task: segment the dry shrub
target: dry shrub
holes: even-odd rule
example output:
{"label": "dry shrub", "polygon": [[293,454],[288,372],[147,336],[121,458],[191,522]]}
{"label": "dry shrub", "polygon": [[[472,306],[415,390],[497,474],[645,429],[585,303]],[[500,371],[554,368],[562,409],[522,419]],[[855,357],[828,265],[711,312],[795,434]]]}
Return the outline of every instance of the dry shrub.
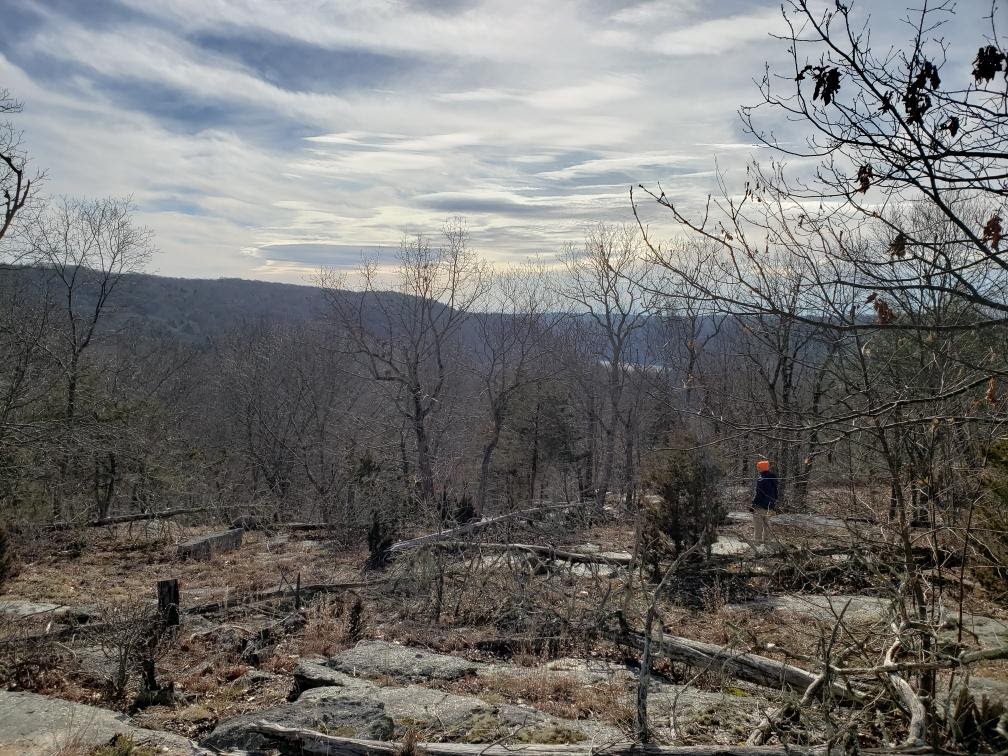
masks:
{"label": "dry shrub", "polygon": [[409,729],[403,736],[400,746],[397,751],[397,756],[423,756],[426,752],[419,747],[417,740],[417,732],[413,729]]}
{"label": "dry shrub", "polygon": [[309,605],[306,611],[306,623],[298,642],[298,649],[302,655],[311,654],[330,655],[356,643],[365,635],[368,622],[366,608],[360,597],[352,593],[349,601],[336,597],[323,597]]}
{"label": "dry shrub", "polygon": [[343,612],[342,602],[332,600],[328,597],[324,597],[308,606],[306,612],[306,623],[299,640],[299,649],[302,654],[314,654],[329,655],[339,650],[343,647],[342,637],[343,633],[343,620],[341,616]]}
{"label": "dry shrub", "polygon": [[[169,697],[173,686],[162,687],[156,678],[156,666],[158,661],[170,653],[175,642],[175,634],[163,632],[160,617],[156,609],[140,600],[128,603],[109,603],[100,608],[99,632],[96,638],[105,661],[95,671],[104,683],[106,697],[113,702],[121,702],[128,691],[134,687],[138,689],[137,701],[155,702],[149,695],[162,692]],[[134,679],[138,672],[142,679],[135,687]]]}
{"label": "dry shrub", "polygon": [[723,590],[722,583],[720,577],[716,577],[710,584],[704,586],[701,590],[702,603],[705,611],[716,614],[724,608],[728,602]]}
{"label": "dry shrub", "polygon": [[56,644],[44,639],[23,642],[14,638],[6,638],[0,642],[0,688],[10,690],[22,690],[43,693],[58,691],[66,680],[66,669],[73,661],[70,653]]}

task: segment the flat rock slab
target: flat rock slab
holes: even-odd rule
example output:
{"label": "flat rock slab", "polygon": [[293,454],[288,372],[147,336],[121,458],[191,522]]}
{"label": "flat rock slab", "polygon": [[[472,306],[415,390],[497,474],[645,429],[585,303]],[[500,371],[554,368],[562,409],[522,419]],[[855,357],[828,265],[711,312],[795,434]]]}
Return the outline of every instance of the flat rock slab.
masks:
{"label": "flat rock slab", "polygon": [[999,702],[1004,706],[1008,707],[1008,680],[1002,680],[981,676],[972,676],[969,681],[967,686],[969,690],[978,701],[985,696],[989,702]]}
{"label": "flat rock slab", "polygon": [[749,549],[749,545],[745,542],[737,537],[725,535],[719,535],[717,539],[711,546],[711,553],[717,555],[727,556],[745,553]]}
{"label": "flat rock slab", "polygon": [[291,698],[295,699],[302,693],[313,688],[326,687],[337,687],[344,686],[348,676],[327,666],[329,660],[322,656],[301,657],[293,671],[294,687],[291,693]]}
{"label": "flat rock slab", "polygon": [[179,544],[178,549],[178,558],[183,559],[208,560],[215,554],[235,550],[241,547],[244,531],[239,528],[211,534]]}
{"label": "flat rock slab", "polygon": [[[991,648],[1008,644],[1008,621],[964,613],[963,619],[964,641],[972,641],[982,648]],[[952,619],[958,619],[953,615]]]}
{"label": "flat rock slab", "polygon": [[[831,529],[838,530],[845,530],[864,524],[825,516],[812,514],[789,513],[771,514],[771,525],[776,524],[796,527],[811,530]],[[752,512],[728,512],[727,518],[730,522],[752,522]]]}
{"label": "flat rock slab", "polygon": [[[886,621],[892,613],[892,601],[886,598],[863,596],[808,594],[786,594],[728,606],[735,609],[747,609],[761,611],[788,611],[803,616],[826,622],[834,621],[843,613],[844,621],[851,624],[862,624]],[[983,648],[990,648],[1008,644],[1008,621],[980,615],[963,613],[963,641]],[[944,617],[943,632],[947,635],[957,635],[957,613],[950,609]]]}
{"label": "flat rock slab", "polygon": [[64,610],[68,608],[58,604],[43,602],[37,602],[13,596],[0,596],[0,613],[11,616],[18,617],[27,617],[48,612],[54,612],[58,610]]}
{"label": "flat rock slab", "polygon": [[785,594],[743,603],[728,605],[734,609],[746,609],[758,611],[779,611],[792,612],[801,616],[813,618],[820,621],[833,621],[842,614],[846,623],[873,623],[883,620],[888,616],[892,602],[887,599],[872,597],[837,595],[831,596],[816,594]]}
{"label": "flat rock slab", "polygon": [[482,665],[463,658],[435,653],[382,641],[360,641],[355,647],[326,660],[325,667],[354,676],[369,678],[390,677],[399,680],[419,682],[434,680],[451,681],[476,673]]}
{"label": "flat rock slab", "polygon": [[[554,717],[535,708],[502,703],[496,689],[516,690],[515,681],[527,681],[534,690],[567,679],[575,686],[590,687],[614,683],[612,691],[626,709],[632,708],[636,674],[624,666],[597,659],[560,658],[543,666],[527,667],[511,664],[476,663],[455,657],[379,641],[366,641],[331,659],[319,656],[302,658],[294,671],[295,687],[292,696],[304,700],[341,695],[360,696],[381,703],[394,724],[397,738],[407,729],[432,729],[445,739],[462,742],[488,742],[515,732],[512,742],[566,743],[623,741],[624,737],[617,727],[600,720],[570,720]],[[764,711],[777,703],[763,691],[729,685],[722,691],[705,691],[656,679],[652,679],[650,706],[657,725],[667,735],[676,728],[712,726],[717,722],[734,725],[743,740]],[[487,692],[479,695],[459,695],[414,684],[389,684],[389,678],[405,683],[434,681],[448,684],[466,675],[475,675]]]}
{"label": "flat rock slab", "polygon": [[155,749],[164,754],[194,754],[198,752],[193,743],[178,735],[139,728],[125,715],[108,710],[25,692],[0,691],[0,756],[21,756],[25,754],[74,753],[86,753],[108,742],[117,735],[127,736],[135,742]]}

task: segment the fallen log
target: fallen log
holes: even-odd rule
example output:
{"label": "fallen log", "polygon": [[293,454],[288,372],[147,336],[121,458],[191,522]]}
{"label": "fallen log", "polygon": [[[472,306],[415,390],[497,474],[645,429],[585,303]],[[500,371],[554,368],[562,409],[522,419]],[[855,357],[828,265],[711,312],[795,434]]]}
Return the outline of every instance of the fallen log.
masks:
{"label": "fallen log", "polygon": [[[810,756],[829,753],[827,748],[802,749],[791,746],[742,746],[723,745],[663,746],[630,743],[554,745],[550,744],[522,744],[404,743],[368,740],[327,735],[312,730],[286,727],[272,722],[259,721],[250,726],[253,731],[277,741],[293,744],[299,753],[333,756],[365,756],[372,754],[395,756],[407,753],[425,754],[429,756],[766,756]],[[890,749],[861,749],[860,753],[873,755],[898,753],[930,756],[937,753],[930,749],[916,749],[897,751]]]}
{"label": "fallen log", "polygon": [[473,548],[490,551],[520,551],[540,556],[548,560],[582,564],[622,565],[627,566],[633,563],[633,555],[607,555],[563,551],[551,546],[516,543],[472,543],[460,541],[455,541],[444,543],[439,543],[438,547],[449,548]]}
{"label": "fallen log", "polygon": [[69,521],[53,522],[46,528],[52,531],[70,530],[85,527],[100,527],[149,520],[164,519],[187,514],[196,514],[209,512],[213,509],[209,507],[201,507],[197,508],[182,508],[150,512],[139,513],[101,518],[95,520],[82,522]]}
{"label": "fallen log", "polygon": [[575,508],[583,505],[578,502],[561,505],[551,505],[517,511],[464,524],[456,527],[398,542],[389,547],[388,551],[393,553],[415,548],[447,539],[453,539],[463,535],[470,534],[510,519],[528,518],[540,513]]}
{"label": "fallen log", "polygon": [[[661,639],[652,639],[652,653],[687,663],[695,667],[715,669],[734,678],[766,687],[778,689],[784,688],[804,694],[817,680],[817,675],[795,666],[756,654],[735,651],[716,645],[665,634]],[[622,629],[618,632],[609,631],[608,635],[614,642],[630,646],[638,650],[643,650],[645,643],[643,634],[627,629]],[[854,701],[860,700],[863,696],[838,681],[831,686],[832,695],[839,700]]]}
{"label": "fallen log", "polygon": [[177,554],[180,559],[191,559],[203,561],[209,560],[213,555],[238,549],[242,546],[244,530],[240,528],[204,535],[178,545]]}

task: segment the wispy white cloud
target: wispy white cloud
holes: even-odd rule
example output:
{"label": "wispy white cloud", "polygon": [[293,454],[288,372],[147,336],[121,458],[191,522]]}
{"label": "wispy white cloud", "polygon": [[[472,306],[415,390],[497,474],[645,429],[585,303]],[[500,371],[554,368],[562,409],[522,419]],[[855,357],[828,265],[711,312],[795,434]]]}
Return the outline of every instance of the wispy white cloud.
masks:
{"label": "wispy white cloud", "polygon": [[704,196],[713,184],[714,156],[723,170],[737,170],[754,150],[741,132],[735,107],[755,97],[751,78],[765,59],[785,52],[765,39],[780,12],[773,3],[733,0],[722,7],[691,0],[513,2],[509,0],[460,0],[446,13],[432,3],[322,1],[294,6],[266,0],[108,0],[101,15],[84,6],[25,0],[8,31],[0,30],[1,82],[27,103],[19,122],[51,193],[134,195],[142,220],[156,231],[162,252],[154,264],[160,272],[187,275],[246,275],[299,278],[322,262],[345,264],[348,250],[394,244],[405,233],[437,230],[447,215],[467,215],[474,245],[498,260],[557,249],[593,220],[632,221],[627,192],[631,183],[658,181],[687,200]]}

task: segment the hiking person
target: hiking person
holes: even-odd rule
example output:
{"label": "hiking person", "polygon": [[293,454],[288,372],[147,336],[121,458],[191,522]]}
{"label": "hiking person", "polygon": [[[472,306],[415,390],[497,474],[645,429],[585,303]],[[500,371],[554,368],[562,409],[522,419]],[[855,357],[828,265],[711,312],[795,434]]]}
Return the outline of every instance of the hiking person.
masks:
{"label": "hiking person", "polygon": [[757,545],[764,545],[769,522],[770,515],[776,505],[778,497],[778,477],[770,468],[769,460],[758,460],[757,469],[759,473],[751,506],[754,528],[754,540]]}

